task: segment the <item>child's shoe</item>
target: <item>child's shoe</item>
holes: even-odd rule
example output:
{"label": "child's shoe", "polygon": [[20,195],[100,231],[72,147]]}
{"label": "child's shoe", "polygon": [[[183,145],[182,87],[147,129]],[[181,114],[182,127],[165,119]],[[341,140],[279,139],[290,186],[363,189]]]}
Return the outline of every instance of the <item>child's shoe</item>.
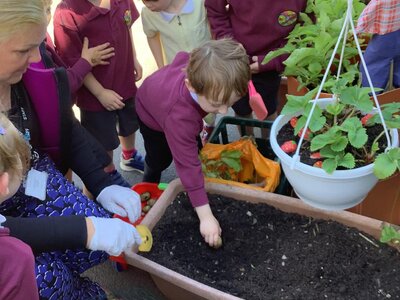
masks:
{"label": "child's shoe", "polygon": [[122,176],[117,170],[113,170],[112,172],[108,173],[111,178],[112,178],[113,184],[118,185],[124,187],[132,188],[131,187],[131,186]]}
{"label": "child's shoe", "polygon": [[137,171],[141,173],[145,172],[144,171],[144,159],[142,155],[137,151],[136,152],[135,151],[130,159],[124,159],[123,155],[121,155],[120,166],[121,169],[125,171]]}

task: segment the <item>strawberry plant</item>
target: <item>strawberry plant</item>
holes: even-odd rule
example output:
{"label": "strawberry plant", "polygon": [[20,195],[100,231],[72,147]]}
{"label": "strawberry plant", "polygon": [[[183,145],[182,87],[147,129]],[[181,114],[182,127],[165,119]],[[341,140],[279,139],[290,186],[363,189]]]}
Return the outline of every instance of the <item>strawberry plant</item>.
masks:
{"label": "strawberry plant", "polygon": [[[321,167],[328,173],[332,173],[338,169],[352,169],[374,163],[374,174],[380,179],[386,178],[400,170],[400,148],[393,148],[386,151],[387,145],[386,137],[379,114],[371,113],[374,107],[369,95],[370,89],[355,86],[347,87],[344,81],[339,80],[333,88],[336,99],[324,109],[316,105],[308,126],[310,138],[303,141],[301,151],[310,151],[309,157],[313,159],[316,167]],[[312,103],[312,91],[303,96],[288,95],[288,101],[282,111],[282,115],[291,115],[303,111],[302,115],[290,120],[288,126],[293,129],[293,140],[295,140],[302,131],[310,114]],[[400,102],[381,105],[383,118],[388,129],[400,128]],[[280,143],[282,149],[287,149],[286,153],[293,153],[296,149],[292,150],[295,144],[292,140]]]}
{"label": "strawberry plant", "polygon": [[242,169],[242,165],[241,160],[242,152],[239,150],[225,150],[221,152],[219,159],[209,159],[201,155],[200,154],[200,158],[202,165],[202,169],[203,173],[206,177],[223,179],[228,180],[237,180],[238,174]]}
{"label": "strawberry plant", "polygon": [[396,230],[393,225],[391,225],[385,224],[382,228],[381,233],[380,242],[385,243],[389,243],[391,244],[399,250],[400,250],[400,231]]}
{"label": "strawberry plant", "polygon": [[[299,22],[288,36],[286,45],[282,48],[269,52],[262,63],[266,63],[274,58],[284,54],[290,54],[284,63],[285,67],[283,74],[286,76],[294,76],[300,84],[300,88],[307,87],[311,90],[316,88],[321,83],[324,73],[324,69],[332,54],[335,44],[338,39],[346,13],[347,5],[347,0],[309,0],[305,12],[299,14]],[[349,38],[345,46],[343,61],[343,67],[341,75],[348,83],[352,83],[357,82],[359,73],[357,59],[357,52],[354,39]],[[353,0],[353,12],[354,20],[358,18],[365,6],[360,0]],[[324,85],[324,91],[330,92],[336,80],[335,76],[329,76]],[[339,57],[335,57],[331,71],[337,70],[339,62]],[[359,38],[360,46],[366,46],[365,38]]]}

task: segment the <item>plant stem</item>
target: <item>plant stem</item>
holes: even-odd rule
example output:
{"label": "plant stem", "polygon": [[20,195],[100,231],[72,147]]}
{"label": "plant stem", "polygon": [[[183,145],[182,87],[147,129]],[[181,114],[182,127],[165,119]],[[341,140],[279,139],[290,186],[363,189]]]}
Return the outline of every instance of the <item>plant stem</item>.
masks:
{"label": "plant stem", "polygon": [[374,139],[373,144],[377,143],[380,138],[384,135],[384,131],[383,131]]}

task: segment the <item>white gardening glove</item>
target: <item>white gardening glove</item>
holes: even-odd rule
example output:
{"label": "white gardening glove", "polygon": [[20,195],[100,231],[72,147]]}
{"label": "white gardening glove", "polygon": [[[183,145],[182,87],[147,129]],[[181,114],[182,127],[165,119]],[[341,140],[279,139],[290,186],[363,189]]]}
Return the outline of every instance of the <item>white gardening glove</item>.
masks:
{"label": "white gardening glove", "polygon": [[6,218],[2,215],[0,213],[0,228],[3,228],[2,223],[4,223],[6,220]]}
{"label": "white gardening glove", "polygon": [[97,201],[106,209],[111,212],[119,215],[123,217],[128,217],[130,222],[134,223],[141,215],[141,203],[139,194],[129,188],[116,185],[112,185],[103,189],[97,197]]}
{"label": "white gardening glove", "polygon": [[131,250],[134,245],[140,245],[142,242],[141,238],[139,234],[134,226],[121,220],[117,218],[112,219],[104,218],[92,217],[88,217],[91,221],[93,225],[94,229],[94,233],[91,239],[88,244],[88,249],[96,251],[99,250],[104,251],[111,255],[116,256],[127,250]]}

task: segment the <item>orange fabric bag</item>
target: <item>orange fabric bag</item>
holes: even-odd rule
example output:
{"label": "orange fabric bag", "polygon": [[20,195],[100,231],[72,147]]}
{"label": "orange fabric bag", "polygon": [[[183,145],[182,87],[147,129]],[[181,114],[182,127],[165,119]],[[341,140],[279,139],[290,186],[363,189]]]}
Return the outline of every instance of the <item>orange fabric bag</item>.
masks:
{"label": "orange fabric bag", "polygon": [[[281,171],[279,163],[264,157],[258,150],[252,139],[248,138],[243,138],[239,140],[225,145],[208,143],[204,146],[200,153],[201,156],[209,160],[218,160],[222,151],[227,150],[240,150],[242,154],[240,158],[242,167],[238,174],[232,174],[232,180],[213,178],[206,177],[206,181],[227,184],[258,190],[262,190],[268,192],[273,192],[279,184]],[[244,183],[246,182],[252,182],[252,184]]]}

